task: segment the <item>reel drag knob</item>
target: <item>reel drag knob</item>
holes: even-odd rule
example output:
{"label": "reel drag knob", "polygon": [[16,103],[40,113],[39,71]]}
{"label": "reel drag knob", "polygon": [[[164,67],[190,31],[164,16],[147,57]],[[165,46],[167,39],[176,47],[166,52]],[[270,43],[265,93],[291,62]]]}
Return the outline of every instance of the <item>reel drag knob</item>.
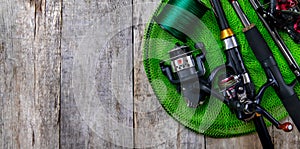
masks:
{"label": "reel drag knob", "polygon": [[291,132],[293,130],[293,126],[290,122],[286,122],[284,123],[279,125],[278,128],[281,129],[286,132]]}

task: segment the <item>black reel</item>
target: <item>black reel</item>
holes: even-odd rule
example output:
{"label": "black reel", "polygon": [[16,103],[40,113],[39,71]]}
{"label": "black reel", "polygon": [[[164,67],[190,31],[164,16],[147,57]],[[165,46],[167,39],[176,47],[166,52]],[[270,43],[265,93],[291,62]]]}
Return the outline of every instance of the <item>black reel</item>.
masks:
{"label": "black reel", "polygon": [[[250,95],[247,87],[252,84],[246,83],[245,84],[245,80],[249,80],[245,74],[235,75],[237,73],[233,66],[237,58],[232,55],[232,52],[227,52],[227,57],[236,58],[235,60],[228,58],[226,65],[222,65],[213,70],[211,74],[206,78],[205,75],[206,71],[204,63],[205,59],[205,47],[203,43],[198,43],[194,45],[196,49],[203,51],[202,53],[195,56],[193,56],[193,53],[188,46],[176,44],[175,48],[169,51],[170,61],[170,65],[166,65],[166,61],[162,61],[160,65],[162,72],[167,76],[171,83],[177,85],[177,91],[182,95],[186,102],[188,107],[196,108],[199,105],[204,104],[206,97],[211,95],[211,90],[218,91],[223,95],[220,99],[226,99],[226,101],[229,101],[227,105],[231,108],[232,112],[236,114],[237,118],[241,120],[246,121],[250,120],[254,116],[254,112],[245,112],[245,105],[253,101],[248,96],[253,96],[251,92],[251,95]],[[218,78],[218,87],[213,89],[212,84],[214,78]],[[209,90],[203,90],[203,88],[209,88]],[[253,89],[249,88],[251,90]]]}
{"label": "black reel", "polygon": [[269,23],[269,24],[273,25],[278,28],[283,29],[285,29],[289,35],[296,43],[300,43],[300,13],[299,4],[298,0],[271,0],[270,5],[270,6],[267,11],[265,11],[263,16],[266,18]]}
{"label": "black reel", "polygon": [[[205,98],[208,94],[204,92],[200,91],[200,85],[199,78],[204,76],[206,71],[204,64],[205,54],[203,53],[193,57],[193,53],[188,46],[181,46],[178,44],[176,44],[175,48],[169,51],[170,61],[171,59],[171,65],[167,65],[165,61],[161,61],[160,65],[162,72],[167,76],[171,83],[176,84],[178,92],[180,92],[187,103],[187,106],[195,108],[200,104],[200,105],[204,103]],[[205,51],[204,43],[197,43],[194,47],[199,50]]]}
{"label": "black reel", "polygon": [[[205,48],[203,43],[196,43],[195,48],[204,52],[193,57],[193,51],[188,46],[176,44],[175,48],[169,51],[170,60],[170,64],[165,61],[160,61],[160,67],[163,73],[169,80],[173,84],[177,86],[177,90],[182,95],[186,102],[188,107],[195,108],[204,103],[206,98],[209,96],[213,96],[219,99],[224,103],[236,114],[237,118],[244,121],[248,121],[254,118],[256,114],[260,114],[267,118],[272,124],[278,128],[288,132],[292,130],[293,126],[289,122],[281,124],[265,110],[259,104],[265,90],[270,86],[274,85],[274,80],[266,83],[259,91],[259,93],[254,97],[248,90],[253,90],[252,85],[246,80],[250,79],[244,74],[235,75],[233,68],[232,70],[233,59],[229,60],[226,65],[222,65],[213,70],[209,76],[205,76],[206,71],[204,63],[205,59]],[[212,87],[214,78],[217,78],[218,88]],[[227,56],[232,55],[228,51]]]}
{"label": "black reel", "polygon": [[253,101],[251,99],[247,98],[247,94],[246,91],[245,86],[242,81],[240,77],[236,75],[227,74],[226,76],[220,76],[219,79],[218,84],[220,91],[224,97],[225,98],[230,102],[229,106],[231,109],[236,115],[239,120],[247,121],[251,120],[254,116],[254,112],[249,112],[245,111],[245,106],[243,105],[247,105],[249,103],[253,103]]}

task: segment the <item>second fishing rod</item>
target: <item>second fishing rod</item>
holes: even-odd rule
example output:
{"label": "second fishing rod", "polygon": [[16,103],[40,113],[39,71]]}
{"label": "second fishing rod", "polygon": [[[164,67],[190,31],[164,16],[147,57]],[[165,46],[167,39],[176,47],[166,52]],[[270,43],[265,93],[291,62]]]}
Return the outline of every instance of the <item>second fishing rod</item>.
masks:
{"label": "second fishing rod", "polygon": [[[248,88],[247,93],[251,93],[250,96],[245,96],[254,102],[254,91],[255,91],[254,87],[247,70],[246,69],[244,65],[237,40],[234,33],[230,27],[227,19],[226,18],[224,11],[220,2],[220,0],[210,0],[210,2],[219,26],[221,35],[220,36],[221,39],[224,43],[225,49],[225,53],[231,55],[232,60],[230,61],[235,63],[230,65],[236,65],[234,66],[238,67],[237,71],[241,71],[240,74],[248,74],[244,76],[248,77],[247,78],[245,82],[251,86],[251,88]],[[260,139],[263,148],[267,148],[270,149],[275,148],[273,144],[263,117],[256,114],[254,118],[252,119],[255,125],[256,130]]]}
{"label": "second fishing rod", "polygon": [[[279,3],[275,0],[270,0],[269,5],[270,3],[270,6],[269,11],[265,9],[264,8],[265,5],[261,4],[259,0],[249,0],[249,1],[255,10],[258,16],[270,34],[272,38],[278,47],[288,64],[290,68],[296,77],[299,83],[300,81],[300,68],[298,64],[287,46],[279,34],[277,28],[282,28],[286,30],[290,36],[296,43],[300,43],[300,34],[298,31],[298,27],[297,22],[299,21],[293,21],[296,19],[300,19],[298,18],[299,14],[299,9],[297,6],[298,1],[281,1],[281,3]],[[275,10],[278,8],[280,10]],[[288,8],[290,9],[286,10],[284,10]]]}
{"label": "second fishing rod", "polygon": [[266,87],[272,86],[292,119],[299,132],[300,129],[300,112],[298,112],[300,106],[300,102],[298,97],[294,90],[294,83],[291,85],[286,84],[278,67],[278,65],[267,43],[255,25],[250,23],[250,22],[241,8],[237,0],[230,0],[230,4],[231,3],[236,13],[240,19],[244,27],[243,31],[250,47],[258,61],[259,61],[264,70],[267,77],[267,83],[263,87],[268,88]]}

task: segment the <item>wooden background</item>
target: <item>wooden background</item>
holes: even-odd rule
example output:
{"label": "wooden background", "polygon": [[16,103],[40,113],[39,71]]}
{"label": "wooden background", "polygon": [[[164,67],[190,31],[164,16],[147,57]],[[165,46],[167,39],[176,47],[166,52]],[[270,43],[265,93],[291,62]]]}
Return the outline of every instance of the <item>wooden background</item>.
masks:
{"label": "wooden background", "polygon": [[[185,128],[167,115],[156,99],[146,77],[142,63],[142,51],[141,44],[146,23],[157,6],[159,0],[103,0],[99,1],[81,0],[0,0],[0,111],[0,148],[34,148],[38,149],[45,148],[61,148],[65,149],[72,148],[126,148],[205,148],[209,149],[226,148],[246,149],[261,148],[258,138],[256,134],[241,137],[226,139],[216,139],[197,134]],[[300,147],[299,134],[296,130],[291,133],[285,133],[271,127],[270,132],[277,149],[288,148],[294,149]]]}

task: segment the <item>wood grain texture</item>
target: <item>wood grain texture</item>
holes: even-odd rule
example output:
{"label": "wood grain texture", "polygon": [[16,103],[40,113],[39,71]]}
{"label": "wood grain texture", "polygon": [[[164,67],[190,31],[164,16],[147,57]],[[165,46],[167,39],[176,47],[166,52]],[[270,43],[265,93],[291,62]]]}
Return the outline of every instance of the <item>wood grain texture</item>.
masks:
{"label": "wood grain texture", "polygon": [[37,0],[35,1],[0,1],[2,10],[0,26],[1,40],[1,52],[2,54],[0,67],[1,69],[1,92],[3,96],[1,100],[1,148],[59,148],[59,127],[60,93],[60,46],[61,20],[61,1],[55,1]]}
{"label": "wood grain texture", "polygon": [[221,139],[211,138],[207,137],[206,142],[206,148],[211,149],[221,149],[226,148],[233,149],[237,149],[241,148],[246,149],[258,149],[262,148],[262,147],[259,141],[258,135],[255,133],[256,134],[252,134],[244,136],[238,137]]}
{"label": "wood grain texture", "polygon": [[[81,149],[86,148],[196,148],[210,149],[239,148],[251,149],[261,147],[256,133],[240,137],[221,139],[210,138],[193,132],[182,125],[167,114],[158,101],[144,72],[142,56],[142,41],[146,25],[160,0],[118,0],[114,1],[108,0],[99,1],[83,0],[13,0],[9,1],[0,0],[0,106],[0,148],[34,148],[38,149],[43,148]],[[299,148],[300,144],[299,134],[296,130],[290,133],[285,133],[270,126],[270,132],[275,144],[275,148]]]}
{"label": "wood grain texture", "polygon": [[160,1],[158,0],[149,0],[141,2],[134,0],[133,22],[134,28],[134,96],[134,101],[135,119],[134,123],[135,129],[135,146],[143,148],[147,147],[156,148],[205,148],[205,140],[203,135],[199,135],[187,129],[172,118],[166,113],[159,103],[154,94],[144,71],[142,60],[142,41],[144,34],[145,27],[158,5]]}
{"label": "wood grain texture", "polygon": [[[132,70],[132,50],[131,46],[132,42],[131,19],[132,14],[131,7],[127,7],[132,2],[123,0],[117,1],[88,1],[82,0],[77,1],[65,0],[63,5],[64,9],[63,14],[64,22],[62,31],[62,53],[63,57],[62,66],[62,99],[61,122],[61,148],[112,148],[133,147],[133,117],[132,78],[130,73]],[[96,115],[87,112],[104,107],[106,108],[101,112],[93,111],[101,115]],[[93,104],[85,105],[80,104],[83,100],[83,104],[94,101],[100,107],[95,107]],[[85,101],[84,97],[88,97],[89,91],[94,92],[94,99],[90,95]],[[125,12],[126,7],[130,8]],[[81,98],[81,94],[85,94]]]}
{"label": "wood grain texture", "polygon": [[142,55],[142,43],[143,35],[148,18],[150,18],[154,11],[157,3],[155,4],[153,0],[143,1],[144,2],[136,1],[133,2],[133,8],[134,46],[134,121],[134,125],[135,129],[134,133],[135,141],[135,146],[141,148],[149,148],[153,147],[160,148],[175,148],[177,144],[176,143],[177,132],[178,128],[178,124],[168,116],[164,110],[160,105],[151,87],[144,71]]}

